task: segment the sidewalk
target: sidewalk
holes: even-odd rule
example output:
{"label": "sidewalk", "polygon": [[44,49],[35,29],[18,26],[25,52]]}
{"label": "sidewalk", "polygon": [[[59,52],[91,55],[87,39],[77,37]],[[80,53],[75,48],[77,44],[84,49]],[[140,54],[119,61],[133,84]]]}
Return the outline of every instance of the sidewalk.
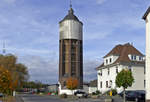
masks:
{"label": "sidewalk", "polygon": [[22,96],[16,95],[15,100],[16,98],[16,102],[24,102],[22,98],[20,97]]}

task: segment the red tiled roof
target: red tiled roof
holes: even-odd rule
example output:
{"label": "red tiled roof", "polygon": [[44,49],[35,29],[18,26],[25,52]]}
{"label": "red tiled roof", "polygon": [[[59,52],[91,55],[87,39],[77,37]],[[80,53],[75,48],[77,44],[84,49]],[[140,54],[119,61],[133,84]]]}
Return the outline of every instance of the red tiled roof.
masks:
{"label": "red tiled roof", "polygon": [[[115,64],[121,62],[128,62],[126,63],[130,62],[134,62],[130,60],[128,56],[130,53],[132,55],[145,56],[140,52],[132,45],[128,43],[123,45],[119,45],[115,46],[106,56],[103,57],[105,58],[111,55],[117,55],[120,57],[113,63],[111,64]],[[102,64],[97,68],[102,67],[104,66],[104,63]]]}

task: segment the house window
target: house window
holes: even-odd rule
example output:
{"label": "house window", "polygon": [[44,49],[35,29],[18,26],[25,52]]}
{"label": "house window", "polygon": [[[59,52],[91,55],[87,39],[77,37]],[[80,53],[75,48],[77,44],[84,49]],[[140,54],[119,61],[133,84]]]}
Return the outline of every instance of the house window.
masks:
{"label": "house window", "polygon": [[110,57],[110,62],[111,64],[112,60]]}
{"label": "house window", "polygon": [[116,68],[116,72],[118,75],[118,65]]}
{"label": "house window", "polygon": [[110,69],[108,67],[108,76],[110,73]]}
{"label": "house window", "polygon": [[142,57],[140,55],[139,58],[140,62],[142,59]]}
{"label": "house window", "polygon": [[108,64],[108,60],[106,58],[106,64]]}
{"label": "house window", "polygon": [[106,81],[106,88],[108,88],[108,81]]}
{"label": "house window", "polygon": [[136,60],[136,56],[134,56],[134,60]]}
{"label": "house window", "polygon": [[112,86],[112,80],[111,79],[109,83],[110,87],[109,85],[110,89]]}
{"label": "house window", "polygon": [[101,77],[102,75],[102,69],[100,73],[101,73]]}
{"label": "house window", "polygon": [[134,60],[133,54],[131,57],[131,60]]}
{"label": "house window", "polygon": [[133,71],[131,69],[131,66],[128,66],[129,71]]}
{"label": "house window", "polygon": [[146,85],[146,81],[144,79],[144,89]]}
{"label": "house window", "polygon": [[146,72],[145,66],[144,65],[144,75]]}
{"label": "house window", "polygon": [[100,88],[102,88],[102,80],[100,83]]}

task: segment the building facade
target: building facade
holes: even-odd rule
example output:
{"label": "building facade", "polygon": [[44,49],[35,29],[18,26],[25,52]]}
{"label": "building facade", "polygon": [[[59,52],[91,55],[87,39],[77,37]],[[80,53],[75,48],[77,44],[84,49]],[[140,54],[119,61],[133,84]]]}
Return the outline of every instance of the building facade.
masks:
{"label": "building facade", "polygon": [[81,89],[83,85],[83,53],[82,46],[83,48],[82,40],[83,36],[82,33],[83,23],[74,15],[74,11],[73,10],[71,5],[68,13],[63,20],[59,22],[59,29],[60,33],[59,42],[59,82],[60,86],[59,88],[60,90],[60,94],[63,93],[67,92],[63,90],[67,90],[66,85],[66,81],[67,83],[68,78],[72,77],[77,79],[78,81],[78,88]]}
{"label": "building facade", "polygon": [[146,102],[150,102],[150,6],[144,15],[143,18],[146,22],[146,76],[145,74],[146,82]]}
{"label": "building facade", "polygon": [[128,43],[123,45],[118,45],[113,48],[107,55],[103,57],[103,62],[100,66],[96,68],[97,70],[97,74],[98,80],[97,82],[98,86],[98,90],[103,93],[104,93],[110,90],[111,89],[117,89],[118,93],[119,93],[124,89],[116,87],[115,80],[118,73],[123,69],[127,69],[131,70],[134,78],[135,79],[133,84],[131,88],[130,86],[127,90],[144,90],[145,88],[145,59],[144,55],[140,52],[132,45]]}

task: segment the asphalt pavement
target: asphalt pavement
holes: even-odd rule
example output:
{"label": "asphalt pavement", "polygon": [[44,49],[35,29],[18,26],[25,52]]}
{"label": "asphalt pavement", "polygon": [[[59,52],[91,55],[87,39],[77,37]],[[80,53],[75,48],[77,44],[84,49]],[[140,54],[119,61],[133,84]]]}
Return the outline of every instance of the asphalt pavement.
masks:
{"label": "asphalt pavement", "polygon": [[[43,96],[39,95],[27,94],[20,94],[22,95],[17,95],[17,99],[16,97],[17,102],[104,102],[105,97],[101,97],[97,99],[88,98],[74,99],[66,98],[68,99],[62,99],[56,96]],[[123,102],[121,98],[119,97],[114,97],[113,100],[114,98],[114,102]]]}
{"label": "asphalt pavement", "polygon": [[23,101],[24,102],[66,102],[56,97],[50,96],[44,96],[29,94],[23,94],[18,96],[21,97]]}

